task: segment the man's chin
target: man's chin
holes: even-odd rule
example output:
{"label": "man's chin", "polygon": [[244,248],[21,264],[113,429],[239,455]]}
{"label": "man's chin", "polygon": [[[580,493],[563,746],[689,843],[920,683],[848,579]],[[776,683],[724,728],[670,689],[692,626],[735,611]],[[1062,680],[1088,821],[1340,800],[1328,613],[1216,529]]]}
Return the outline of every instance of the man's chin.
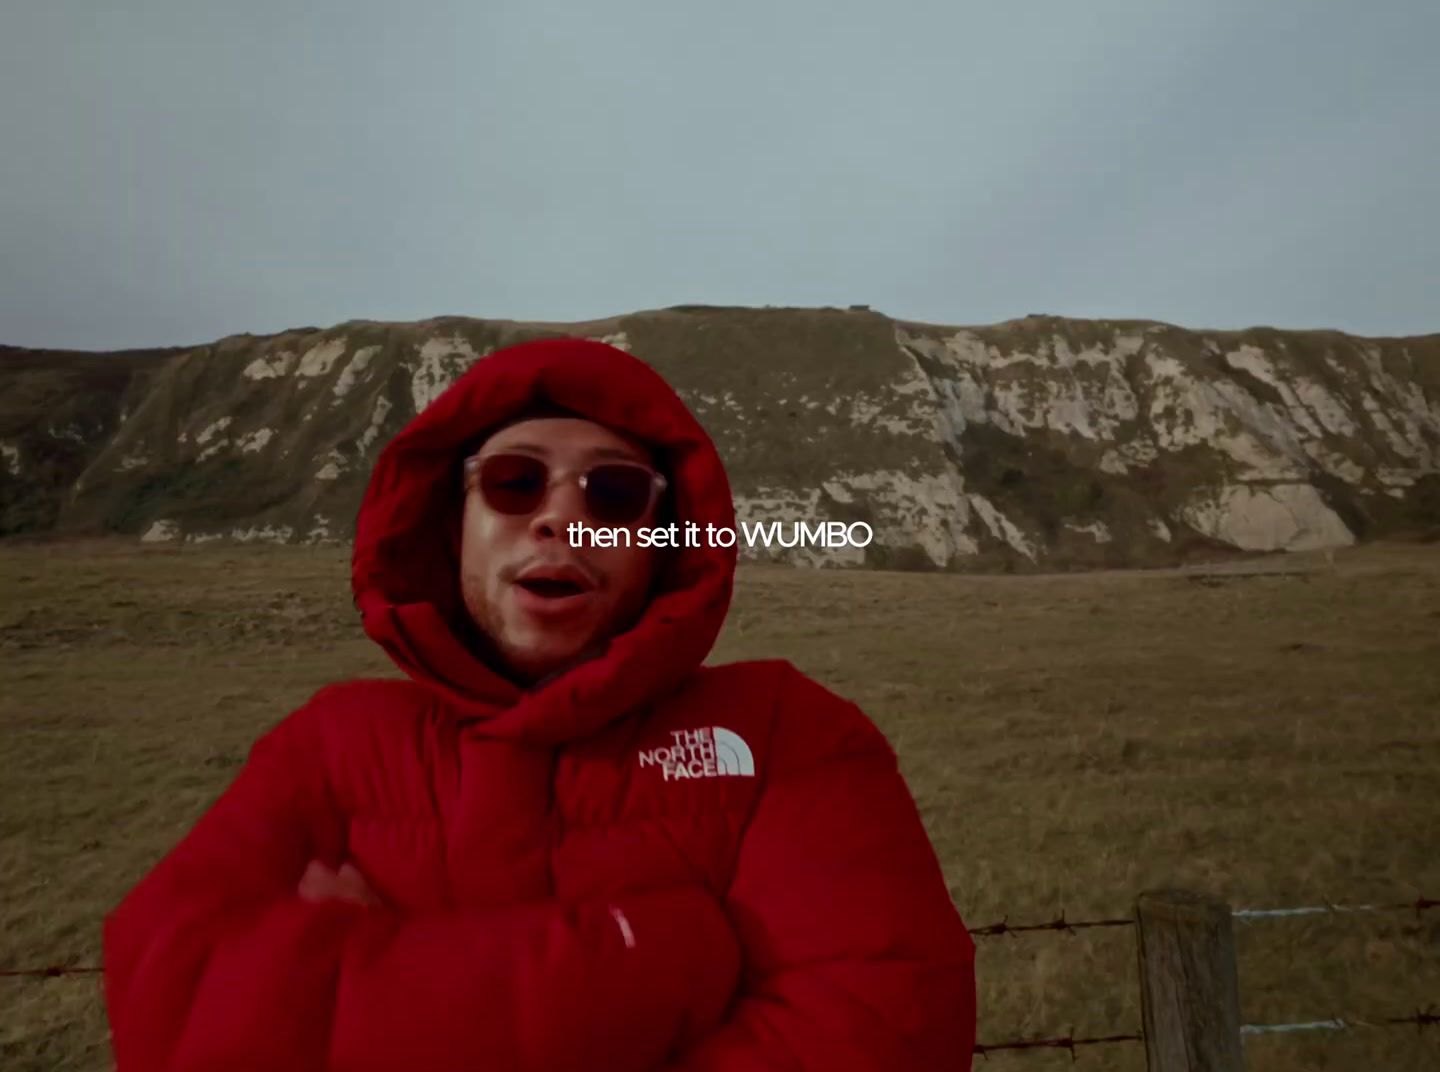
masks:
{"label": "man's chin", "polygon": [[537,681],[562,671],[584,657],[592,648],[587,635],[558,644],[553,637],[544,641],[530,644],[522,643],[505,645],[505,654],[507,663],[528,681]]}

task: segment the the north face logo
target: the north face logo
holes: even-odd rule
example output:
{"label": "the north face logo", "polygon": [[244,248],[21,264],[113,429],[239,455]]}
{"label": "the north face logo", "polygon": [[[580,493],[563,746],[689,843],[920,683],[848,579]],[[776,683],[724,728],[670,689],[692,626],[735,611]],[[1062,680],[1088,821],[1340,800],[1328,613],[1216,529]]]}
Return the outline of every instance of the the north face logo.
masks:
{"label": "the north face logo", "polygon": [[719,727],[692,730],[672,731],[673,742],[669,745],[640,751],[639,758],[641,768],[660,766],[666,781],[691,778],[727,776],[755,776],[754,756],[743,738],[732,731]]}

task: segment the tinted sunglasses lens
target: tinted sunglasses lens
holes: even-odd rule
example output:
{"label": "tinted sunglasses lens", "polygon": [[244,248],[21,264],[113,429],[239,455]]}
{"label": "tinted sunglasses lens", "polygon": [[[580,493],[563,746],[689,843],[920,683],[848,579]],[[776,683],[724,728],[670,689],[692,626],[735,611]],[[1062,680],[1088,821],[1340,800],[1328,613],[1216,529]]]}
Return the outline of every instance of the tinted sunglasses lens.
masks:
{"label": "tinted sunglasses lens", "polygon": [[548,467],[542,460],[530,456],[501,454],[489,457],[481,463],[479,471],[479,487],[486,502],[492,509],[505,514],[526,514],[534,511],[543,500],[548,484]]}
{"label": "tinted sunglasses lens", "polygon": [[606,524],[625,524],[639,520],[650,506],[653,492],[653,474],[640,466],[621,464],[600,464],[588,471],[585,487],[586,509],[596,521]]}

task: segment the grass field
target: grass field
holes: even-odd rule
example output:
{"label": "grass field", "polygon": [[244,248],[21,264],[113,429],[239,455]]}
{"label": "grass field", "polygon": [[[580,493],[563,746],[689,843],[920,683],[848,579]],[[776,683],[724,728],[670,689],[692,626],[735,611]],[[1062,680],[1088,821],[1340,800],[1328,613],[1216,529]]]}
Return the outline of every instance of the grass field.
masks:
{"label": "grass field", "polygon": [[[1239,908],[1440,898],[1440,546],[1376,547],[1264,562],[1297,572],[1188,574],[1178,571],[1027,577],[974,577],[742,567],[730,621],[711,661],[781,655],[864,706],[896,744],[960,909],[969,924],[1128,916],[1137,891],[1163,885],[1211,891]],[[348,593],[348,549],[256,546],[153,547],[91,543],[0,547],[0,968],[97,964],[100,917],[175,842],[235,773],[253,739],[326,681],[396,670],[361,633]],[[1237,922],[1243,1020],[1254,1023],[1407,1015],[1440,999],[1440,909]],[[977,939],[983,1043],[1040,1035],[1132,1033],[1140,1024],[1133,930],[1116,928]],[[0,1067],[10,1072],[109,1067],[98,976],[47,978],[0,979]],[[1432,1070],[1440,1067],[1440,1030],[1410,1027],[1247,1037],[1247,1069]],[[1143,1047],[1123,1042],[1078,1051],[1081,1069],[1142,1070]],[[1072,1067],[1065,1051],[997,1053],[983,1065],[996,1071]]]}

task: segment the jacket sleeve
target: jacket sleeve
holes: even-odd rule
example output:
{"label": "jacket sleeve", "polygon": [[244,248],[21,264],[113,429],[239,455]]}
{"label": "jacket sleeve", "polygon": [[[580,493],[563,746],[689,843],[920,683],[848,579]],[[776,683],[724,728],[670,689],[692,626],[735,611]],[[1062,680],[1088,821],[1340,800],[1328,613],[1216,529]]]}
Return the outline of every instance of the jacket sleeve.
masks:
{"label": "jacket sleeve", "polygon": [[662,1068],[667,1072],[956,1072],[971,1069],[976,1027],[974,943],[955,907],[891,745],[859,708],[791,669],[769,755],[766,785],[741,844],[727,904],[741,938],[745,971],[740,993],[724,1024]]}
{"label": "jacket sleeve", "polygon": [[189,833],[105,920],[103,938],[105,996],[118,1072],[255,1072],[390,1072],[402,1068],[499,1072],[593,1068],[597,1052],[616,1070],[645,1069],[719,1021],[739,976],[739,953],[732,927],[719,904],[698,887],[651,892],[599,902],[545,902],[492,911],[460,910],[410,916],[336,901],[309,903],[296,894],[299,877],[312,856],[324,857],[338,819],[327,796],[322,761],[303,708],[258,743],[236,780]]}

